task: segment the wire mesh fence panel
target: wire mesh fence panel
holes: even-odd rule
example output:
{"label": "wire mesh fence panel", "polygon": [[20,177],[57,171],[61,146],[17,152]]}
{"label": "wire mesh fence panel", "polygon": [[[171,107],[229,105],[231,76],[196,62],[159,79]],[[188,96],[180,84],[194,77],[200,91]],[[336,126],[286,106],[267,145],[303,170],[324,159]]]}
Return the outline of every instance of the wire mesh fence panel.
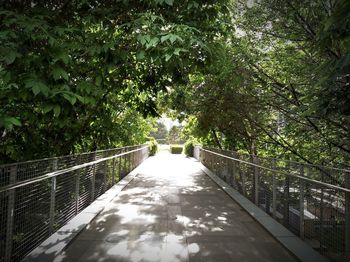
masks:
{"label": "wire mesh fence panel", "polygon": [[[271,163],[274,159],[276,162],[276,166],[282,169],[291,174],[297,174],[299,169],[298,166],[302,164],[305,168],[309,168],[312,172],[303,174],[304,176],[312,178],[321,181],[321,177],[324,176],[323,181],[330,184],[344,187],[345,183],[344,177],[344,173],[346,170],[347,165],[338,165],[342,168],[337,168],[330,166],[323,165],[317,164],[303,163],[296,161],[281,158],[261,157],[259,155],[259,161],[264,162],[269,162]],[[230,156],[234,158],[239,158],[240,160],[250,162],[253,155],[246,154],[240,153],[234,151],[222,150],[215,148],[207,147],[202,148],[208,150],[212,152],[219,153],[226,156]],[[199,151],[201,149],[197,146]],[[234,153],[237,157],[233,156]]]}
{"label": "wire mesh fence panel", "polygon": [[54,171],[54,159],[45,159],[45,160],[21,163],[17,165],[17,176],[16,181],[21,181],[40,176],[46,173],[48,173]]}
{"label": "wire mesh fence panel", "polygon": [[104,162],[96,164],[95,169],[95,199],[104,193],[106,188],[106,178],[107,174],[106,173],[107,168],[106,162]]}
{"label": "wire mesh fence panel", "polygon": [[13,165],[9,165],[0,167],[0,187],[3,186],[8,185],[10,182],[10,174],[12,169],[17,167],[16,166],[14,163]]}
{"label": "wire mesh fence panel", "polygon": [[148,146],[143,145],[128,147],[54,158],[38,160],[0,166],[0,262],[19,261],[27,254],[47,238],[70,220],[78,213],[89,205],[94,200],[105,192],[139,164],[148,156]]}
{"label": "wire mesh fence panel", "polygon": [[93,197],[92,195],[93,189],[92,178],[94,174],[94,171],[95,167],[93,166],[89,166],[80,170],[79,177],[79,187],[78,208],[78,212],[79,212],[85,208],[93,201]]}
{"label": "wire mesh fence panel", "polygon": [[51,190],[50,181],[45,180],[15,189],[15,199],[13,213],[12,237],[12,245],[11,260],[18,261],[30,251],[49,236],[49,224],[50,220],[49,216],[50,204],[50,194]]}
{"label": "wire mesh fence panel", "polygon": [[1,206],[0,218],[0,262],[5,262],[6,243],[7,239],[7,225],[8,209],[9,209],[8,205],[9,201],[8,200],[8,192],[1,192],[0,195],[0,208]]}
{"label": "wire mesh fence panel", "polygon": [[198,157],[204,165],[239,192],[250,200],[272,217],[306,242],[319,252],[334,261],[350,261],[350,172],[339,169],[270,158],[260,158],[255,156],[239,154],[235,152],[222,151],[217,149],[213,150],[198,147]]}
{"label": "wire mesh fence panel", "polygon": [[78,171],[68,172],[59,176],[52,180],[53,182],[56,178],[56,186],[51,189],[55,191],[51,194],[52,205],[54,205],[53,212],[55,212],[49,216],[53,216],[51,223],[52,231],[53,232],[57,231],[61,227],[68,221],[73,218],[76,214],[76,198],[77,200],[76,191],[76,172]]}

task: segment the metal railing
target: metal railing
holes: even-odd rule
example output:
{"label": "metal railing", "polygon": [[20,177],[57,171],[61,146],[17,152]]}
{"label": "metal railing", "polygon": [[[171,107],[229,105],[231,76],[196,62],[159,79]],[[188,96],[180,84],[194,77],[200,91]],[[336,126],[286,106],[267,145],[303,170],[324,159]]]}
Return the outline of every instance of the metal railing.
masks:
{"label": "metal railing", "polygon": [[[313,247],[323,255],[334,261],[350,261],[350,170],[333,169],[320,166],[305,165],[301,163],[287,163],[279,165],[280,160],[272,158],[268,159],[250,155],[239,155],[235,152],[216,150],[215,151],[195,146],[194,156],[218,176],[272,217]],[[329,176],[331,170],[344,172],[334,180],[330,177],[325,178],[325,170]],[[314,175],[316,169],[320,174]],[[319,181],[319,177],[324,178]]]}
{"label": "metal railing", "polygon": [[0,166],[0,262],[19,261],[27,254],[52,234],[65,224],[116,183],[140,164],[148,155],[148,145],[139,145],[74,155],[30,161]]}

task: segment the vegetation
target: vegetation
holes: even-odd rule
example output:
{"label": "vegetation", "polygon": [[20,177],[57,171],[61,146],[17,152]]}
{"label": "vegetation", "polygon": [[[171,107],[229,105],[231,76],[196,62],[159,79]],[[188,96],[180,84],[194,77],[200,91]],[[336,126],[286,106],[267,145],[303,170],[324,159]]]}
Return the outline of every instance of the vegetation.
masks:
{"label": "vegetation", "polygon": [[120,145],[144,143],[151,129],[150,121],[143,118],[158,116],[156,107],[158,94],[180,83],[187,82],[188,74],[203,70],[210,59],[212,44],[217,36],[225,33],[229,0],[211,1],[146,0],[140,1],[122,0],[92,0],[52,1],[35,0],[31,1],[1,1],[0,8],[0,117],[0,162],[8,162],[108,148]]}
{"label": "vegetation", "polygon": [[[262,155],[271,155],[314,163],[342,165],[349,166],[350,146],[350,88],[350,2],[346,0],[284,1],[223,0],[213,1],[146,0],[140,1],[122,0],[47,1],[36,0],[32,1],[3,1],[0,5],[0,103],[0,162],[9,162],[146,142],[156,117],[168,111],[180,120],[186,120],[187,125],[181,131],[185,138],[195,137],[204,145]],[[181,143],[180,131],[175,128],[169,132],[170,143]],[[152,136],[160,136],[164,130],[159,124]]]}
{"label": "vegetation", "polygon": [[195,142],[193,139],[191,139],[187,141],[186,142],[184,145],[183,150],[186,156],[193,157],[193,153]]}
{"label": "vegetation", "polygon": [[182,154],[183,148],[183,146],[179,145],[170,145],[170,153],[173,154]]}
{"label": "vegetation", "polygon": [[161,122],[157,121],[155,126],[155,130],[152,131],[150,135],[152,137],[158,141],[156,142],[162,143],[160,144],[165,144],[167,143],[168,131],[166,128],[166,126]]}
{"label": "vegetation", "polygon": [[158,144],[156,140],[155,139],[151,139],[149,142],[149,154],[150,156],[154,156],[158,151]]}
{"label": "vegetation", "polygon": [[195,136],[205,145],[210,145],[225,149],[244,151],[251,154],[267,155],[300,160],[311,163],[329,164],[349,166],[350,141],[349,86],[350,47],[349,42],[350,28],[350,1],[325,1],[319,0],[306,2],[301,0],[287,1],[236,1],[231,13],[234,26],[229,37],[217,39],[216,58],[204,74],[191,75],[188,83],[174,89],[166,96],[166,103],[172,105],[172,109],[177,110],[179,117],[188,121],[183,133],[188,137]]}
{"label": "vegetation", "polygon": [[168,136],[168,140],[169,144],[176,144],[174,143],[182,144],[183,142],[182,138],[181,137],[181,133],[182,127],[179,127],[174,125],[170,130]]}

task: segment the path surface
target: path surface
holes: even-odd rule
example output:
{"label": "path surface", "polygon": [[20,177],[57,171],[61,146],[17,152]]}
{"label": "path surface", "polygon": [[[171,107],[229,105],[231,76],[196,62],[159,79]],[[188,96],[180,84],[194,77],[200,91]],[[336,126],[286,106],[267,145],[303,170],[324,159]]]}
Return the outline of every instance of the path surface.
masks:
{"label": "path surface", "polygon": [[200,169],[198,163],[179,155],[173,155],[164,152],[146,160],[140,173],[104,210],[68,247],[55,261],[99,261],[103,262],[120,261],[167,261],[171,262],[182,261],[204,261],[208,262],[245,261],[295,261],[294,257],[287,252],[280,244],[244,211],[209,178]]}

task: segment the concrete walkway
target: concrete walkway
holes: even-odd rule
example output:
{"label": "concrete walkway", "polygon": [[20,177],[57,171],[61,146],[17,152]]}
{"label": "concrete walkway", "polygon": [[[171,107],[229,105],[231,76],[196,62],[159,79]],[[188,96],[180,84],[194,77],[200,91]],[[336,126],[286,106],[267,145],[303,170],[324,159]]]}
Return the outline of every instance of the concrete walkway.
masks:
{"label": "concrete walkway", "polygon": [[167,261],[171,262],[180,261],[211,261],[215,262],[236,261],[296,261],[294,257],[253,219],[206,175],[201,171],[197,163],[180,155],[172,155],[164,152],[145,161],[140,173],[125,188],[90,224],[54,261],[98,261],[102,262],[117,261]]}

